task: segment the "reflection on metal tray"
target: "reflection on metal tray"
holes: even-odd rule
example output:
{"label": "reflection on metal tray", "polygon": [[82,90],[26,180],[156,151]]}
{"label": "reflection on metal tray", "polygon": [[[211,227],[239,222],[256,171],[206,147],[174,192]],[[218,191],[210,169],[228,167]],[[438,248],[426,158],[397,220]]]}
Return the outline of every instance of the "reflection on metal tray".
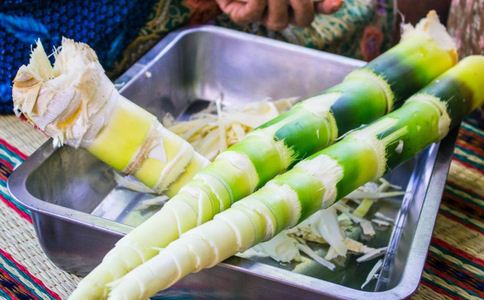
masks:
{"label": "reflection on metal tray", "polygon": [[[167,112],[178,116],[201,100],[215,99],[223,91],[225,103],[234,104],[260,100],[266,98],[307,97],[341,81],[346,74],[363,63],[359,61],[216,27],[203,26],[170,34],[116,81],[124,95],[161,118]],[[389,243],[382,271],[376,283],[367,287],[365,291],[359,289],[373,263],[350,264],[348,268],[330,272],[320,268],[312,268],[301,275],[267,259],[250,260],[233,257],[213,268],[189,276],[161,294],[167,297],[177,297],[196,293],[197,297],[224,298],[256,298],[295,297],[308,299],[321,297],[389,299],[406,297],[416,289],[421,275],[449,165],[456,134],[455,130],[439,145],[432,145],[415,159],[399,167],[386,177],[389,181],[406,188],[405,198],[386,201],[382,204],[387,212],[398,217],[392,232],[388,231],[378,243]],[[125,224],[136,224],[154,212],[141,205],[152,196],[116,187],[113,170],[84,151],[65,147],[54,150],[49,140],[10,176],[8,186],[13,196],[31,209],[34,225],[41,245],[51,260],[66,271],[82,275],[92,269],[119,238],[132,228]]]}

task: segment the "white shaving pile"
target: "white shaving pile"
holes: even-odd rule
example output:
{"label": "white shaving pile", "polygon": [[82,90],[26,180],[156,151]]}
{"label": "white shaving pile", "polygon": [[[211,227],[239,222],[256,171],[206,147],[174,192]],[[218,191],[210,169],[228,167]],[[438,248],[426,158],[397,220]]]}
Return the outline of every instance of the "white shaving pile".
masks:
{"label": "white shaving pile", "polygon": [[[281,263],[296,263],[295,270],[299,269],[297,264],[305,264],[302,254],[307,256],[315,262],[331,270],[336,269],[336,264],[350,255],[357,257],[356,263],[368,262],[384,256],[387,250],[386,246],[378,248],[369,247],[366,243],[377,236],[380,229],[384,230],[393,227],[394,219],[374,209],[373,205],[382,199],[404,195],[400,187],[391,184],[383,178],[376,182],[371,182],[364,185],[328,209],[318,211],[306,220],[293,228],[282,232],[272,239],[256,246],[238,255],[247,258],[256,256],[263,257],[269,257]],[[368,284],[379,270],[383,260],[380,260],[370,273],[362,288]],[[324,257],[317,253],[325,253]]]}
{"label": "white shaving pile", "polygon": [[163,124],[169,129],[186,140],[193,145],[196,151],[211,161],[222,151],[241,140],[248,133],[257,127],[274,118],[291,107],[296,102],[297,98],[282,99],[275,101],[271,101],[265,100],[248,104],[241,106],[225,106],[220,98],[215,101],[211,102],[207,108],[191,116],[189,120],[185,121],[177,121],[171,115],[167,115],[163,120]]}

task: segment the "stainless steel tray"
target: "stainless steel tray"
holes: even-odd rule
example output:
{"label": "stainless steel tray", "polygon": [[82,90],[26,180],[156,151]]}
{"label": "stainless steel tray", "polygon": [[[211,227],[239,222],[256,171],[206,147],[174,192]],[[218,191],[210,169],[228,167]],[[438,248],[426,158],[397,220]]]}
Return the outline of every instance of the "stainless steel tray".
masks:
{"label": "stainless steel tray", "polygon": [[[116,81],[123,94],[161,118],[167,111],[177,116],[198,100],[216,99],[223,92],[225,102],[234,104],[267,98],[306,97],[337,83],[351,70],[363,64],[359,61],[246,34],[210,26],[203,26],[170,34]],[[387,178],[393,182],[407,188],[405,198],[389,200],[384,204],[389,213],[397,216],[396,226],[386,236],[389,246],[378,281],[365,290],[359,289],[373,263],[353,265],[348,269],[332,273],[317,269],[307,274],[295,273],[268,260],[250,260],[233,257],[213,268],[189,276],[161,295],[176,298],[194,294],[199,298],[261,298],[294,297],[308,299],[326,297],[350,299],[384,299],[405,298],[416,289],[421,275],[450,162],[456,134],[456,129],[442,143],[433,145],[413,160],[394,170]],[[8,187],[12,195],[31,210],[34,226],[43,249],[52,261],[62,269],[80,275],[85,274],[95,266],[118,239],[133,227],[122,223],[129,223],[129,215],[138,209],[138,204],[148,196],[116,187],[112,169],[82,150],[65,147],[55,150],[49,140],[40,148],[9,177]]]}

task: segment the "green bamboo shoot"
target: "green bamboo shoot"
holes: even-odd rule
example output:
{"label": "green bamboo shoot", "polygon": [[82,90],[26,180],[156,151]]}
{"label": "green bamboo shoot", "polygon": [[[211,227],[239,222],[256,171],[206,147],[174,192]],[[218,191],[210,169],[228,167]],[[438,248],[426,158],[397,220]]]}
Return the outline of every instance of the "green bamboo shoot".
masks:
{"label": "green bamboo shoot", "polygon": [[[78,299],[95,298],[105,293],[105,284],[115,280],[133,268],[157,254],[159,248],[164,247],[177,238],[184,232],[211,219],[218,213],[229,208],[232,204],[255,191],[275,176],[285,171],[300,160],[331,144],[339,137],[351,130],[376,119],[391,111],[395,103],[424,86],[456,63],[456,53],[455,46],[439,21],[435,13],[432,13],[415,28],[409,28],[400,43],[392,49],[366,66],[349,74],[342,83],[296,105],[292,109],[261,126],[249,134],[241,141],[220,154],[210,165],[199,172],[157,213],[118,242],[99,265],[81,282],[71,298]],[[301,174],[302,184],[306,184],[307,176]],[[410,74],[414,76],[412,85],[408,84]],[[310,180],[310,184],[319,185],[314,180]],[[287,208],[277,207],[282,210]]]}
{"label": "green bamboo shoot", "polygon": [[145,299],[162,289],[166,289],[188,274],[210,267],[237,253],[245,250],[262,241],[268,240],[284,229],[294,226],[319,209],[331,206],[337,199],[341,198],[364,183],[381,177],[385,172],[413,156],[430,144],[438,141],[445,137],[451,127],[456,126],[464,116],[484,103],[484,56],[476,56],[467,58],[409,99],[401,108],[381,118],[370,125],[349,134],[339,142],[298,163],[289,171],[276,177],[256,192],[236,203],[229,209],[216,215],[214,219],[185,233],[178,239],[171,243],[157,255],[112,284],[108,299]]}

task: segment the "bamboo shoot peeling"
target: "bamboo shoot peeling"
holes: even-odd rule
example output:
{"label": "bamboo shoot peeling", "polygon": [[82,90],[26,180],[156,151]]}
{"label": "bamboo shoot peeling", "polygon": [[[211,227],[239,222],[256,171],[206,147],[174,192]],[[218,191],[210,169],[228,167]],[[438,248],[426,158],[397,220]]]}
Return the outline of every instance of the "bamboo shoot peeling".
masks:
{"label": "bamboo shoot peeling", "polygon": [[[188,274],[209,268],[229,257],[262,241],[270,239],[282,230],[293,226],[318,209],[329,207],[338,199],[344,196],[364,183],[381,177],[385,172],[413,156],[430,144],[444,138],[450,129],[458,124],[464,116],[484,103],[484,56],[473,56],[465,59],[412,97],[399,109],[381,118],[368,126],[351,133],[339,142],[317,153],[295,165],[292,170],[276,177],[256,192],[236,203],[229,209],[216,215],[214,219],[185,233],[178,239],[171,243],[157,255],[112,284],[108,299],[145,299],[158,291],[169,287]],[[401,140],[404,147],[399,151],[394,151]]]}

